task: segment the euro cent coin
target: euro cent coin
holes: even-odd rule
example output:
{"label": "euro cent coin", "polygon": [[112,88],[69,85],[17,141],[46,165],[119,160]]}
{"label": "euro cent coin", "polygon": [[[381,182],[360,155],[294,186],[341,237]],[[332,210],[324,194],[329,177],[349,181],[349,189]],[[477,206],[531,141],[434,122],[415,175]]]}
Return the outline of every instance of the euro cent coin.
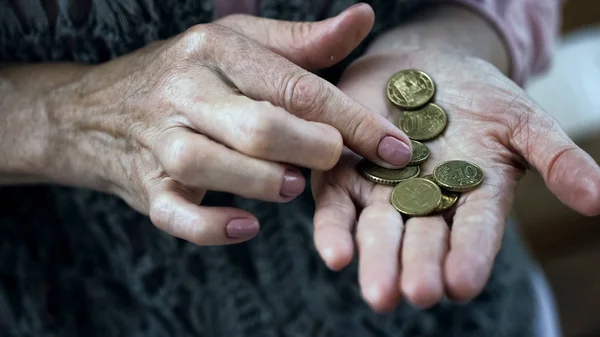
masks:
{"label": "euro cent coin", "polygon": [[440,203],[442,196],[441,190],[437,184],[427,179],[421,178],[416,178],[404,181],[395,186],[391,194],[391,203],[395,209],[404,214],[411,216],[424,216],[434,212]]}
{"label": "euro cent coin", "polygon": [[447,192],[442,192],[442,197],[440,203],[433,212],[438,213],[442,213],[448,210],[455,205],[458,200],[459,196],[459,195],[453,193]]}
{"label": "euro cent coin", "polygon": [[359,171],[363,177],[375,183],[385,185],[394,185],[400,182],[417,177],[420,173],[420,167],[416,166],[409,166],[399,169],[390,169],[379,166],[367,160],[363,159],[358,166]]}
{"label": "euro cent coin", "polygon": [[[442,197],[440,203],[436,208],[433,213],[442,213],[446,211],[452,207],[456,204],[459,198],[459,194],[454,193],[446,191],[442,189]],[[429,174],[429,175],[424,176],[421,178],[426,179],[435,182],[433,175]]]}
{"label": "euro cent coin", "polygon": [[440,164],[433,170],[433,177],[436,183],[441,187],[452,192],[468,192],[478,187],[483,182],[484,176],[482,169],[474,163],[460,160],[452,160]]}
{"label": "euro cent coin", "polygon": [[440,135],[445,129],[448,123],[448,115],[441,107],[433,103],[430,103],[421,109],[412,111],[405,111],[399,123],[400,128],[405,132],[410,139],[420,141],[430,140]]}
{"label": "euro cent coin", "polygon": [[419,165],[426,161],[429,157],[430,156],[430,152],[426,145],[423,144],[417,141],[411,140],[412,148],[412,156],[410,162],[407,164],[412,166],[416,165]]}
{"label": "euro cent coin", "polygon": [[435,84],[429,75],[421,71],[413,69],[407,69],[395,73],[389,80],[387,84],[387,96],[390,101],[399,108],[408,110],[420,108],[429,102],[433,97],[435,93]]}

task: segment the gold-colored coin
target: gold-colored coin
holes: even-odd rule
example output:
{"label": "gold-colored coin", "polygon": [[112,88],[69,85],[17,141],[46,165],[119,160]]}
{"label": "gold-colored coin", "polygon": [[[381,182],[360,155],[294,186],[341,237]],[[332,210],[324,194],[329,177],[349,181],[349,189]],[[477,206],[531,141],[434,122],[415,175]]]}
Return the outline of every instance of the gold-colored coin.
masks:
{"label": "gold-colored coin", "polygon": [[435,168],[433,172],[433,177],[436,183],[441,187],[449,191],[456,192],[466,192],[474,189],[482,183],[484,178],[483,172],[480,167],[475,164],[466,161],[458,160],[443,162]]}
{"label": "gold-colored coin", "polygon": [[431,174],[427,174],[429,175],[425,175],[421,177],[421,178],[429,180],[433,182],[435,182],[434,178],[433,180],[433,175]]}
{"label": "gold-colored coin", "polygon": [[389,100],[398,107],[402,109],[416,109],[428,103],[433,97],[435,93],[435,85],[431,77],[422,71],[411,69],[396,72],[389,80],[387,86],[387,95]]}
{"label": "gold-colored coin", "polygon": [[[442,213],[446,211],[455,205],[459,198],[458,194],[442,190],[442,197],[440,203],[436,208],[433,213]],[[433,177],[434,176],[430,174],[422,177],[424,179],[430,180],[431,181],[435,183],[435,181]]]}
{"label": "gold-colored coin", "polygon": [[442,196],[441,190],[437,184],[427,179],[421,178],[414,178],[400,183],[395,186],[391,194],[391,202],[394,208],[404,214],[411,216],[424,216],[433,212],[440,203]]}
{"label": "gold-colored coin", "polygon": [[433,139],[442,133],[448,124],[448,117],[446,112],[439,106],[433,103],[430,103],[421,109],[413,111],[405,111],[399,123],[400,128],[408,135],[410,139],[423,141]]}
{"label": "gold-colored coin", "polygon": [[438,213],[442,213],[446,211],[455,205],[458,200],[459,196],[458,194],[447,192],[442,192],[442,195],[440,203],[433,212]]}
{"label": "gold-colored coin", "polygon": [[412,146],[412,156],[410,162],[407,164],[412,166],[417,165],[418,165],[424,162],[429,158],[430,154],[430,152],[428,148],[423,144],[417,141],[415,141],[411,140]]}
{"label": "gold-colored coin", "polygon": [[363,159],[358,166],[359,171],[363,177],[375,183],[385,185],[394,185],[400,182],[416,177],[420,174],[420,168],[417,166],[410,166],[400,169],[390,169],[379,166],[367,160]]}

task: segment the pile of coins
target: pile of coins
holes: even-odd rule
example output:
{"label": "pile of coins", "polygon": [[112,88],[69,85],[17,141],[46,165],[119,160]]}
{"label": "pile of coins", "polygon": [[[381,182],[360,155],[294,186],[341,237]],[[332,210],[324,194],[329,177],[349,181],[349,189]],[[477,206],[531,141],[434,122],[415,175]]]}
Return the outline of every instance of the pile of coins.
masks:
{"label": "pile of coins", "polygon": [[398,125],[408,136],[411,140],[413,151],[411,160],[405,168],[399,169],[390,169],[382,167],[363,159],[358,166],[359,171],[363,177],[375,183],[394,187],[391,194],[391,203],[400,212],[409,216],[424,216],[436,213],[442,213],[455,205],[459,198],[459,194],[473,190],[483,182],[483,171],[475,164],[466,161],[458,160],[444,162],[435,167],[432,174],[419,177],[421,170],[420,166],[429,158],[430,152],[426,145],[422,143],[434,139],[443,133],[448,123],[448,115],[441,107],[432,102],[435,92],[435,85],[430,76],[419,70],[408,69],[400,71],[393,75],[387,83],[387,97],[394,105],[402,110],[403,114]]}

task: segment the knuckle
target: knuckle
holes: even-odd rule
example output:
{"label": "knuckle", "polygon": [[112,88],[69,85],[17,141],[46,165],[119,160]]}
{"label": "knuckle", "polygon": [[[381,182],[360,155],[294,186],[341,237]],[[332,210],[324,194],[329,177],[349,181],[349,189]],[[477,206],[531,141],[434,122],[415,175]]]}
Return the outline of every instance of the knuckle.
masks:
{"label": "knuckle", "polygon": [[272,114],[266,113],[264,109],[253,109],[252,113],[248,113],[249,118],[243,125],[243,144],[241,144],[243,151],[252,156],[259,156],[261,157],[269,154],[273,149],[280,123],[276,117]]}
{"label": "knuckle", "polygon": [[181,216],[180,211],[173,199],[166,194],[155,197],[150,206],[149,217],[154,226],[168,233],[177,237],[181,237],[200,245],[206,241],[206,235],[208,230],[206,220],[200,216],[193,216],[189,214],[185,216]]}
{"label": "knuckle", "polygon": [[372,131],[377,130],[381,130],[381,123],[378,119],[378,115],[365,109],[361,112],[363,113],[358,113],[351,116],[347,121],[345,129],[347,135],[352,139],[359,139],[363,142],[371,141],[371,137],[373,142],[377,142],[380,138],[380,134]]}
{"label": "knuckle", "polygon": [[250,128],[247,137],[248,140],[245,145],[245,150],[249,155],[254,156],[262,157],[270,153],[272,146],[272,139],[267,135],[270,133],[269,128],[264,122],[257,123],[258,127]]}
{"label": "knuckle", "polygon": [[335,139],[332,139],[332,144],[329,149],[329,153],[326,158],[325,166],[324,170],[328,170],[334,167],[339,161],[341,157],[344,145],[342,136],[339,132],[335,132]]}
{"label": "knuckle", "polygon": [[284,105],[288,111],[293,111],[305,116],[318,113],[322,103],[322,99],[327,95],[326,91],[327,89],[323,81],[313,74],[303,71],[291,75],[285,82],[284,97]]}
{"label": "knuckle", "polygon": [[193,180],[194,176],[199,173],[196,169],[195,164],[197,161],[197,153],[193,149],[193,145],[186,141],[185,139],[175,138],[168,146],[166,153],[167,153],[167,157],[165,159],[163,164],[166,172],[174,179],[183,183],[188,183]]}
{"label": "knuckle", "polygon": [[322,154],[317,158],[319,167],[316,167],[316,169],[323,170],[329,170],[336,166],[339,161],[344,147],[343,140],[342,136],[336,129],[332,128],[334,130],[325,133],[328,137],[318,149],[316,149],[317,153]]}
{"label": "knuckle", "polygon": [[398,238],[401,234],[404,227],[397,224],[401,223],[400,215],[389,205],[377,203],[372,205],[365,209],[361,215],[361,220],[367,223],[377,224],[375,229],[374,227],[362,229],[363,230],[358,229],[356,238],[362,249],[363,248],[381,244],[381,238]]}
{"label": "knuckle", "polygon": [[291,42],[292,50],[301,51],[305,49],[307,45],[307,41],[310,42],[310,38],[311,30],[313,23],[307,22],[296,22],[291,27]]}
{"label": "knuckle", "polygon": [[189,28],[181,35],[176,44],[176,49],[179,57],[185,60],[202,60],[207,58],[212,55],[213,49],[217,42],[220,31],[219,25],[211,24],[199,24]]}
{"label": "knuckle", "polygon": [[206,220],[208,220],[200,216],[195,216],[186,220],[189,221],[187,228],[188,230],[188,240],[200,246],[205,245],[209,243],[209,236],[210,232],[209,225]]}
{"label": "knuckle", "polygon": [[168,197],[164,196],[157,196],[152,202],[150,206],[149,215],[151,222],[158,228],[167,231],[172,225],[174,221],[175,216],[175,212],[174,207],[172,201]]}

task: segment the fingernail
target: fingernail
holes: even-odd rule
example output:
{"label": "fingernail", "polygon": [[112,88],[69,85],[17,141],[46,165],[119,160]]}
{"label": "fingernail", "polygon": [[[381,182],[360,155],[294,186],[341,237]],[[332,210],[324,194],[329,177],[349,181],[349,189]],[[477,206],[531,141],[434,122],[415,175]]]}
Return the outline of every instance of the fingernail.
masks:
{"label": "fingernail", "polygon": [[227,224],[226,229],[226,233],[229,238],[238,239],[248,239],[253,237],[257,235],[260,228],[259,224],[256,220],[252,219],[245,219],[236,219],[232,220]]}
{"label": "fingernail", "polygon": [[405,143],[391,136],[385,136],[380,142],[378,146],[378,153],[379,157],[388,163],[395,166],[405,166],[410,160],[412,155],[409,146]]}
{"label": "fingernail", "polygon": [[280,195],[284,197],[294,197],[300,195],[304,190],[305,184],[304,179],[300,172],[293,170],[287,170],[284,175],[282,186],[280,191]]}

